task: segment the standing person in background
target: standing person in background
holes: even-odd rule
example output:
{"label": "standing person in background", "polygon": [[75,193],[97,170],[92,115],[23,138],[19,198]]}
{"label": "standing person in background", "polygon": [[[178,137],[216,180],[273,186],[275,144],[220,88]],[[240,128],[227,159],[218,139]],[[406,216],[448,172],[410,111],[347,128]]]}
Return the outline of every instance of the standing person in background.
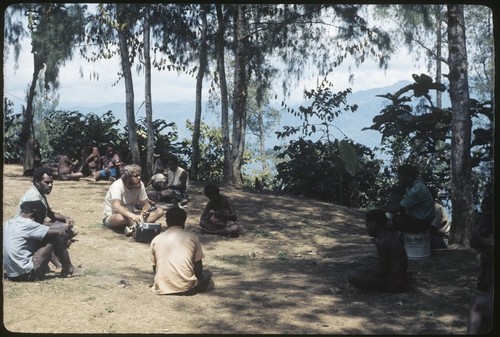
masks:
{"label": "standing person in background", "polygon": [[42,166],[42,162],[40,144],[36,138],[30,138],[27,142],[25,148],[24,158],[23,163],[23,176],[32,176],[35,169]]}

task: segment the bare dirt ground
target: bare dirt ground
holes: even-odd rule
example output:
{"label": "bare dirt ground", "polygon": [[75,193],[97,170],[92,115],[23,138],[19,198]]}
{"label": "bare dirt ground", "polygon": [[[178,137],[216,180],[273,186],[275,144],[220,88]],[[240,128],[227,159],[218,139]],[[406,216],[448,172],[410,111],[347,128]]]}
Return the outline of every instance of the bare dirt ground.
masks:
{"label": "bare dirt ground", "polygon": [[[110,182],[68,182],[56,180],[48,200],[53,210],[74,217],[80,232],[70,250],[73,262],[78,268],[73,278],[63,279],[52,272],[45,281],[33,283],[16,283],[3,279],[3,327],[12,332],[41,333],[94,333],[269,334],[465,334],[467,324],[469,302],[475,290],[477,265],[476,255],[473,250],[462,248],[434,254],[428,259],[410,261],[409,269],[414,272],[415,282],[409,292],[397,294],[368,293],[354,289],[346,281],[346,273],[360,261],[376,263],[374,246],[365,234],[363,212],[322,202],[222,188],[222,192],[233,198],[246,233],[238,238],[226,238],[202,234],[197,223],[206,201],[200,185],[192,185],[186,229],[198,235],[205,251],[204,267],[214,273],[215,288],[210,291],[190,297],[161,296],[151,293],[152,272],[148,257],[148,246],[102,227],[103,200]],[[31,184],[31,179],[21,176],[22,166],[5,164],[3,180],[3,221],[14,215],[18,200]]]}

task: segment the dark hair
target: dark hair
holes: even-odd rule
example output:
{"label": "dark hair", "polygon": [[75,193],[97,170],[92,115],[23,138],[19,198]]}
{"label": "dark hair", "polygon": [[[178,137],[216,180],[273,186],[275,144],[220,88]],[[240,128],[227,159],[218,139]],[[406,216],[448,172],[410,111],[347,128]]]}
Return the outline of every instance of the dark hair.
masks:
{"label": "dark hair", "polygon": [[407,164],[403,164],[405,165],[401,165],[398,169],[398,174],[408,176],[409,178],[416,179],[418,175],[418,168],[414,166]]}
{"label": "dark hair", "polygon": [[368,211],[366,214],[366,221],[369,222],[373,222],[376,226],[376,228],[385,228],[385,227],[387,223],[387,219],[386,215],[384,211],[380,209],[376,209],[374,210]]}
{"label": "dark hair", "polygon": [[22,203],[21,202],[20,208],[23,213],[35,213],[43,211],[41,210],[45,211],[46,207],[41,200],[37,200],[33,201],[26,201]]}
{"label": "dark hair", "polygon": [[187,217],[187,213],[181,208],[177,207],[174,207],[167,210],[166,215],[166,221],[168,226],[184,226]]}
{"label": "dark hair", "polygon": [[204,187],[204,192],[205,196],[218,195],[220,192],[219,188],[214,184],[210,183]]}
{"label": "dark hair", "polygon": [[179,160],[177,156],[174,154],[168,154],[167,159],[168,162],[172,162],[176,164],[178,164]]}
{"label": "dark hair", "polygon": [[53,174],[53,170],[49,167],[45,166],[41,166],[41,167],[36,168],[33,173],[33,183],[36,183],[42,181],[44,174],[47,174],[50,178]]}

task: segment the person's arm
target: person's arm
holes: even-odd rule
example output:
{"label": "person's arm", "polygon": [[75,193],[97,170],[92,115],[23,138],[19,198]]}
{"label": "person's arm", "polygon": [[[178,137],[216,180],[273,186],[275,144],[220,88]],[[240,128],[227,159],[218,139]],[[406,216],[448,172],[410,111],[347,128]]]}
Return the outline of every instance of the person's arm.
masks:
{"label": "person's arm", "polygon": [[194,271],[195,275],[197,278],[201,278],[202,274],[203,268],[202,260],[201,260],[194,262]]}
{"label": "person's arm", "polygon": [[49,226],[49,230],[47,231],[46,236],[51,236],[66,235],[66,230],[72,227],[67,223],[59,223],[54,225]]}
{"label": "person's arm", "polygon": [[52,213],[54,214],[54,218],[53,222],[57,221],[60,222],[66,223],[71,227],[69,228],[73,227],[74,223],[74,221],[71,217],[63,215],[59,213]]}
{"label": "person's arm", "polygon": [[209,215],[212,208],[211,201],[209,201],[206,205],[203,211],[201,216],[200,217],[200,221],[208,221],[210,220],[210,216]]}
{"label": "person's arm", "polygon": [[224,221],[236,221],[237,217],[234,205],[232,199],[226,197],[224,203],[223,201],[222,214],[216,214],[216,217]]}
{"label": "person's arm", "polygon": [[117,199],[113,199],[112,201],[111,199],[111,204],[113,212],[121,215],[126,218],[130,219],[136,223],[140,223],[142,220],[141,216],[129,211],[126,207],[123,206],[121,200]]}

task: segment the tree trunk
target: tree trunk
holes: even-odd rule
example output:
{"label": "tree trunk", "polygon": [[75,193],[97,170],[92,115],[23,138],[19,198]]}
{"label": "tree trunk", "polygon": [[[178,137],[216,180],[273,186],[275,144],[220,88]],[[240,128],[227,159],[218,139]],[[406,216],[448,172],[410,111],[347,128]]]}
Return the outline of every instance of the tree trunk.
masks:
{"label": "tree trunk", "polygon": [[232,151],[231,156],[232,161],[231,174],[229,183],[236,187],[241,187],[243,184],[241,173],[241,169],[243,162],[243,155],[245,147],[246,115],[246,79],[245,56],[244,42],[245,22],[245,5],[237,5],[235,13],[235,21],[234,40],[235,46],[234,51],[235,57],[234,80],[233,107]]}
{"label": "tree trunk", "polygon": [[191,180],[197,180],[198,176],[198,169],[200,158],[200,147],[199,145],[202,109],[202,96],[203,80],[207,65],[207,45],[206,41],[207,37],[207,12],[210,7],[206,4],[202,4],[201,7],[200,14],[202,23],[199,54],[199,68],[196,80],[196,98],[195,115],[193,128],[192,147],[191,168],[190,170]]}
{"label": "tree trunk", "polygon": [[218,70],[221,99],[221,119],[222,137],[224,157],[223,179],[226,182],[230,181],[232,164],[231,157],[231,147],[229,133],[229,115],[228,92],[225,68],[224,43],[224,37],[226,24],[221,4],[216,4],[218,27],[216,39],[217,66]]}
{"label": "tree trunk", "polygon": [[[441,83],[442,71],[441,63],[442,53],[442,31],[441,33],[442,27],[442,5],[436,5],[436,12],[437,10],[436,17],[437,24],[436,33],[436,40],[437,44],[436,49],[436,82]],[[440,90],[436,90],[436,104],[437,108],[442,108],[442,93]]]}
{"label": "tree trunk", "polygon": [[[125,85],[126,101],[126,113],[129,144],[133,163],[140,164],[140,156],[137,135],[137,129],[134,110],[134,94],[132,74],[127,39],[127,33],[122,28],[118,29],[119,47],[121,58],[121,63]],[[118,19],[120,16],[120,5],[117,5],[117,11]],[[126,26],[122,20],[117,20],[120,25]]]}
{"label": "tree trunk", "polygon": [[33,52],[34,67],[32,81],[29,90],[27,98],[27,104],[26,109],[24,112],[24,118],[22,124],[20,136],[20,141],[23,148],[26,144],[29,138],[35,137],[34,132],[33,120],[34,118],[33,104],[36,93],[36,88],[38,80],[39,75],[44,66],[43,61]]}
{"label": "tree trunk", "polygon": [[259,139],[259,145],[261,160],[262,167],[262,171],[264,174],[267,170],[267,165],[265,155],[265,134],[263,118],[263,113],[262,109],[259,104],[258,109],[258,117]]}
{"label": "tree trunk", "polygon": [[150,177],[153,175],[154,158],[154,150],[155,144],[153,124],[152,96],[151,89],[151,68],[150,45],[150,28],[149,5],[146,5],[146,14],[144,20],[144,52],[145,74],[145,108],[146,116],[147,138],[146,172],[147,176]]}
{"label": "tree trunk", "polygon": [[467,65],[467,57],[464,20],[463,6],[448,4],[448,35],[450,95],[452,110],[452,122],[451,157],[452,221],[450,236],[450,243],[468,245],[474,220],[471,178],[471,160],[470,155],[471,133],[471,124],[468,80]]}

